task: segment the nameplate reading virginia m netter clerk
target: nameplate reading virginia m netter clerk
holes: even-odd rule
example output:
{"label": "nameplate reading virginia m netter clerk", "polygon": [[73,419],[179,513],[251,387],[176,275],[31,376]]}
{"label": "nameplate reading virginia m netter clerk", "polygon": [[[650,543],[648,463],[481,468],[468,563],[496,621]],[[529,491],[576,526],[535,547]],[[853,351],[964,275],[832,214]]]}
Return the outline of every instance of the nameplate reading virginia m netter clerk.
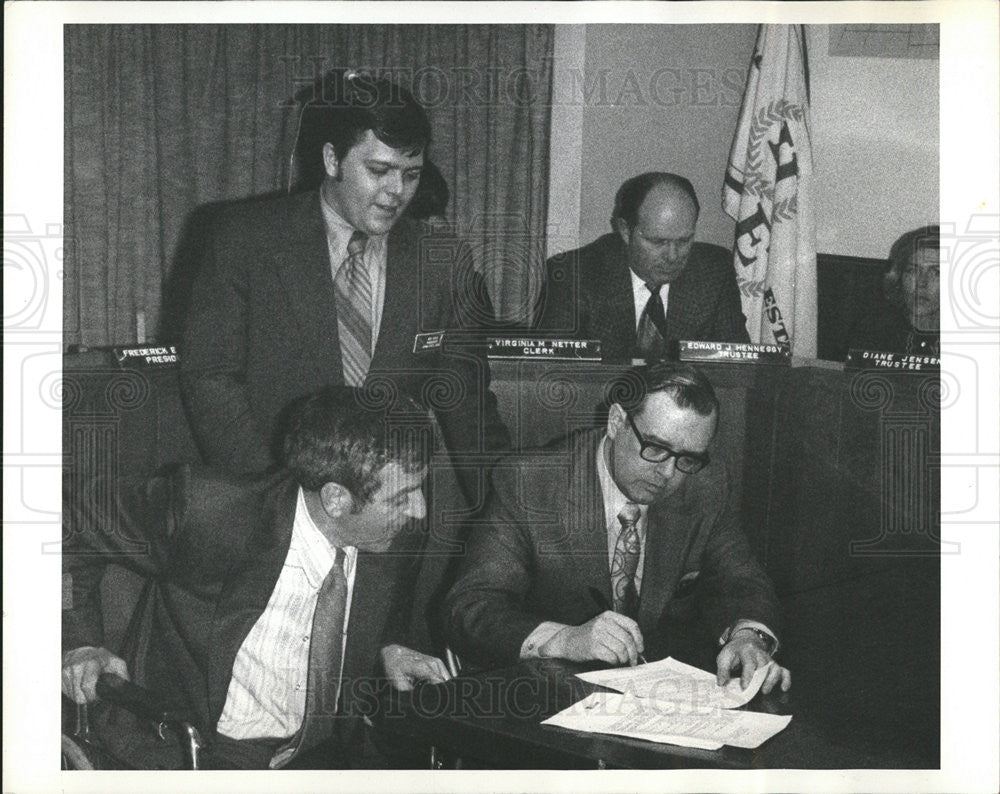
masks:
{"label": "nameplate reading virginia m netter clerk", "polygon": [[492,359],[515,359],[582,360],[601,361],[601,340],[584,340],[568,338],[505,337],[489,338],[488,357]]}
{"label": "nameplate reading virginia m netter clerk", "polygon": [[754,363],[789,365],[791,361],[791,352],[786,346],[775,344],[767,344],[681,340],[678,345],[680,361]]}

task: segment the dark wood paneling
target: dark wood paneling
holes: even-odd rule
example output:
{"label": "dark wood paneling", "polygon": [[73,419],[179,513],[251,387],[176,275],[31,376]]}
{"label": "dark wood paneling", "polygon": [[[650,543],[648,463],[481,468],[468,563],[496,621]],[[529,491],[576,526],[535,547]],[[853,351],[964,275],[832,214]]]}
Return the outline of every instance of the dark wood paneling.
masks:
{"label": "dark wood paneling", "polygon": [[848,350],[851,330],[860,317],[881,310],[882,302],[882,275],[887,265],[887,260],[854,257],[831,254],[817,254],[817,357],[825,360],[844,361]]}

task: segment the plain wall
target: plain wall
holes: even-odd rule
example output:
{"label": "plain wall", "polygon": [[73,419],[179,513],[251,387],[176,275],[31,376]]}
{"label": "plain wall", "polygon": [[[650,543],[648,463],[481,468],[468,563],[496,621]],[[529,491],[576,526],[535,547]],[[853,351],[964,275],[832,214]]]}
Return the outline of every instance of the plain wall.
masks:
{"label": "plain wall", "polygon": [[939,220],[939,59],[829,56],[829,26],[806,26],[811,73],[811,110],[816,193],[817,251],[863,257],[885,258],[892,243],[901,233]]}
{"label": "plain wall", "polygon": [[688,177],[694,185],[702,206],[697,239],[731,247],[734,223],[721,211],[721,189],[725,166],[739,110],[747,66],[755,42],[756,25],[588,25],[583,36],[584,54],[561,52],[557,35],[554,127],[569,108],[582,106],[578,149],[560,142],[552,148],[553,172],[573,171],[572,160],[582,160],[578,223],[555,207],[549,219],[570,233],[549,244],[552,252],[575,246],[574,230],[581,245],[611,230],[609,223],[615,192],[625,179],[648,170],[672,171]]}
{"label": "plain wall", "polygon": [[[702,205],[697,239],[731,248],[735,224],[721,210],[722,182],[741,103],[746,73],[756,37],[757,25],[557,25],[554,74],[548,254],[586,244],[607,231],[615,190],[629,176],[648,170],[675,171],[692,179]],[[828,56],[829,27],[807,26],[818,252],[884,259],[893,240],[905,231],[938,219],[938,60]]]}

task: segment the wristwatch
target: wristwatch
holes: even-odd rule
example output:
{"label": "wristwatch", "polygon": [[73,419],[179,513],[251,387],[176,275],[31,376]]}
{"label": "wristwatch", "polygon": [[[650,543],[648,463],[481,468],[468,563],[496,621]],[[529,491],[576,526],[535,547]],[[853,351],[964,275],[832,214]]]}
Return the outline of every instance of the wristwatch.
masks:
{"label": "wristwatch", "polygon": [[720,645],[724,645],[730,641],[734,635],[740,632],[752,632],[763,642],[766,652],[773,657],[778,649],[778,641],[770,634],[758,628],[751,626],[741,626],[735,629],[731,628],[726,631],[720,641]]}

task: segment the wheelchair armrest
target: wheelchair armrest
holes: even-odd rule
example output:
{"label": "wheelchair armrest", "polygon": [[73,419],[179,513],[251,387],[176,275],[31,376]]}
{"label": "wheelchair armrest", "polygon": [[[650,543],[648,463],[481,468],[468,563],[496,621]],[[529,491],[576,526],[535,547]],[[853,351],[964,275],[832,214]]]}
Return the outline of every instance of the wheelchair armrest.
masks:
{"label": "wheelchair armrest", "polygon": [[96,690],[98,697],[125,709],[139,716],[157,723],[181,722],[183,720],[170,710],[167,704],[147,689],[112,673],[102,673],[98,679]]}
{"label": "wheelchair armrest", "polygon": [[147,689],[112,673],[102,673],[98,679],[96,690],[98,697],[127,710],[141,717],[155,722],[162,738],[166,729],[174,730],[180,736],[191,768],[198,769],[200,752],[203,746],[203,741],[197,727],[181,715],[170,709],[166,702]]}

